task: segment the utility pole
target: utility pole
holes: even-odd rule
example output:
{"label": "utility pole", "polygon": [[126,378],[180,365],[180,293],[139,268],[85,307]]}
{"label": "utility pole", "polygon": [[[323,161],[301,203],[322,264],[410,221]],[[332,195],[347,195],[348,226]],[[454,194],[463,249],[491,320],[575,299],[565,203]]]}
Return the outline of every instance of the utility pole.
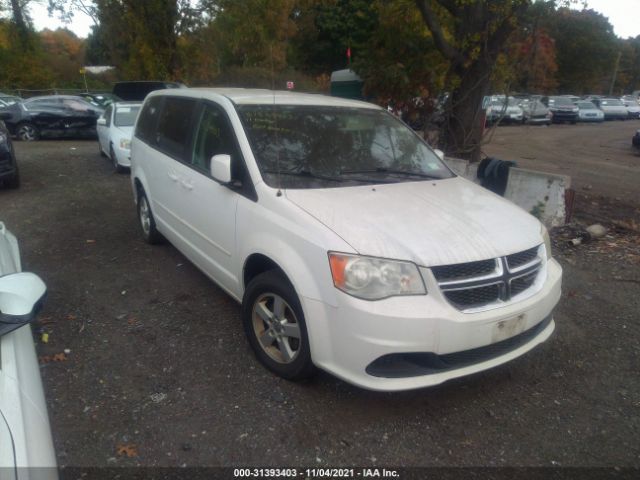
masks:
{"label": "utility pole", "polygon": [[623,52],[619,51],[616,60],[614,68],[613,75],[610,86],[609,92],[609,96],[612,96],[615,83],[619,67],[619,65],[622,53]]}

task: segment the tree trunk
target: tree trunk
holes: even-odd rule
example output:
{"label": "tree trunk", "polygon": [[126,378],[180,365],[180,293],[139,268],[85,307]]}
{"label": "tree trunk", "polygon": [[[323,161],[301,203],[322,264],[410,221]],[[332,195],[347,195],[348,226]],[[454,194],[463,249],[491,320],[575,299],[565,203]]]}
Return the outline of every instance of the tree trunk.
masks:
{"label": "tree trunk", "polygon": [[16,26],[18,32],[21,45],[24,48],[28,47],[29,43],[29,34],[27,25],[25,19],[24,15],[23,8],[19,0],[11,0],[11,4],[13,20]]}
{"label": "tree trunk", "polygon": [[454,66],[450,72],[450,76],[457,76],[460,80],[459,86],[451,92],[448,100],[449,104],[446,110],[448,114],[444,128],[444,142],[450,155],[474,161],[479,161],[481,153],[480,149],[484,131],[484,111],[481,107],[484,96],[489,95],[491,67],[482,57],[466,67]]}

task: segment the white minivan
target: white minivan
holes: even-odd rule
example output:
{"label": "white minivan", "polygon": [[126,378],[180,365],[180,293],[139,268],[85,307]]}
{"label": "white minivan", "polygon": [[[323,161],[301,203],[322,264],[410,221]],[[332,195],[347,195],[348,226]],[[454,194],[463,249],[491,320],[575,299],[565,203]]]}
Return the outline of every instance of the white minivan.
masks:
{"label": "white minivan", "polygon": [[520,356],[548,338],[554,330],[553,309],[560,297],[561,267],[551,256],[548,233],[540,221],[506,200],[458,176],[413,131],[378,106],[362,102],[309,94],[241,89],[184,89],[153,92],[147,97],[137,121],[131,148],[131,176],[142,234],[150,244],[167,239],[242,306],[242,319],[248,339],[260,362],[287,380],[308,377],[318,367],[363,388],[389,391],[425,387],[493,367]]}

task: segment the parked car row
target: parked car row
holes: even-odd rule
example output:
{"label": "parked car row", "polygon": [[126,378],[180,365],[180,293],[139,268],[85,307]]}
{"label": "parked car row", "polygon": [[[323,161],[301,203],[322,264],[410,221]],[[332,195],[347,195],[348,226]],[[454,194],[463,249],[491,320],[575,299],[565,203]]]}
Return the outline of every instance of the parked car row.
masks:
{"label": "parked car row", "polygon": [[534,95],[522,95],[507,97],[503,95],[495,95],[486,99],[486,124],[506,124],[513,123],[544,124],[549,125],[553,123],[601,122],[607,120],[623,120],[640,118],[640,104],[635,97],[611,98],[591,95],[583,98],[571,95],[546,96]]}

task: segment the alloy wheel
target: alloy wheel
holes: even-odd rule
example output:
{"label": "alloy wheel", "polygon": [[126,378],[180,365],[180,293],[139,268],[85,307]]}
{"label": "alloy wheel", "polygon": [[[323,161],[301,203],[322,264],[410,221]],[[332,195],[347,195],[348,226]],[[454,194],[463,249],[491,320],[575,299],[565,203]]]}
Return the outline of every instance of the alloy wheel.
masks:
{"label": "alloy wheel", "polygon": [[151,229],[151,217],[150,210],[146,196],[141,196],[139,200],[140,204],[139,211],[139,216],[141,225],[145,236],[149,236]]}
{"label": "alloy wheel", "polygon": [[292,308],[282,297],[273,293],[265,293],[258,297],[254,303],[252,311],[252,320],[254,333],[260,346],[269,357],[280,364],[289,364],[295,360],[300,350],[301,334],[300,325]]}

